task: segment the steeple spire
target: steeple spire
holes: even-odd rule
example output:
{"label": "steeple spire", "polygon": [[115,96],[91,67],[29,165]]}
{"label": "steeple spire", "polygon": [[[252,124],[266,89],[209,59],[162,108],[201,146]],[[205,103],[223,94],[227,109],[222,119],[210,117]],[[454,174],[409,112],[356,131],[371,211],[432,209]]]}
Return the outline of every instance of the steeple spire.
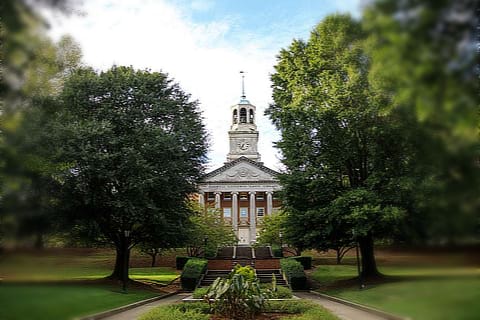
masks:
{"label": "steeple spire", "polygon": [[242,79],[242,92],[241,99],[246,99],[245,91],[244,80],[244,73],[245,73],[244,71],[240,71],[240,72]]}

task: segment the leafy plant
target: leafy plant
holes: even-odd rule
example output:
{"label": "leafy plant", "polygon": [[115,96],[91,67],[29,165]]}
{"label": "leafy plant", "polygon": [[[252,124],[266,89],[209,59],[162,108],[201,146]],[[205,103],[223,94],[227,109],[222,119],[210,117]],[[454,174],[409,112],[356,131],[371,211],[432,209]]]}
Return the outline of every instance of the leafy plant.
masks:
{"label": "leafy plant", "polygon": [[256,278],[255,270],[250,266],[242,266],[238,264],[234,266],[234,273],[243,275],[247,281],[254,281]]}
{"label": "leafy plant", "polygon": [[269,294],[264,292],[263,293],[257,280],[250,280],[243,275],[243,274],[232,272],[229,278],[225,279],[217,278],[209,289],[207,293],[206,299],[214,299],[213,308],[216,313],[229,317],[231,319],[253,319],[254,315],[262,310],[265,304],[265,300]]}

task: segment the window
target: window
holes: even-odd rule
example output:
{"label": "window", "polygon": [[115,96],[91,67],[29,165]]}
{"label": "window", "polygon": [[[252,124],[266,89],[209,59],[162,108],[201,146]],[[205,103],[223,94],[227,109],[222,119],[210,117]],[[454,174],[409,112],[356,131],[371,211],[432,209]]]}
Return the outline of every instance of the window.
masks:
{"label": "window", "polygon": [[240,123],[246,123],[247,121],[247,112],[245,108],[241,108],[240,111]]}
{"label": "window", "polygon": [[242,201],[247,201],[248,199],[248,194],[246,192],[242,192],[241,194],[240,192],[239,199]]}
{"label": "window", "polygon": [[231,208],[223,208],[223,214],[224,218],[230,218],[231,216]]}
{"label": "window", "polygon": [[240,208],[240,217],[242,218],[246,218],[248,215],[248,208],[244,207],[242,208]]}
{"label": "window", "polygon": [[250,109],[249,112],[249,122],[253,124],[254,122],[254,114],[252,109]]}
{"label": "window", "polygon": [[258,193],[256,195],[256,200],[264,200],[264,193],[262,192]]}
{"label": "window", "polygon": [[229,193],[224,193],[223,199],[226,200],[231,200],[231,194]]}
{"label": "window", "polygon": [[238,121],[238,116],[236,108],[233,112],[233,122],[235,125]]}
{"label": "window", "polygon": [[215,196],[213,192],[208,192],[208,200],[211,200],[209,201],[214,200],[215,200]]}
{"label": "window", "polygon": [[265,210],[263,207],[258,207],[256,208],[257,214],[257,216],[260,217],[264,216]]}

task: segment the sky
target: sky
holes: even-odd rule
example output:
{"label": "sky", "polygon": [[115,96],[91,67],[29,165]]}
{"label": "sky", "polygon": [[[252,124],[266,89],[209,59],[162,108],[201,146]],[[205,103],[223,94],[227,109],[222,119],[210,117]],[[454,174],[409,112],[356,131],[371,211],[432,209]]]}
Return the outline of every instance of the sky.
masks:
{"label": "sky", "polygon": [[230,125],[230,107],[239,102],[241,91],[241,79],[239,71],[245,71],[245,88],[247,99],[257,107],[257,126],[260,133],[259,152],[265,165],[275,170],[281,170],[280,154],[273,144],[281,137],[263,112],[272,101],[271,95],[270,76],[274,71],[277,55],[282,48],[288,48],[293,39],[308,39],[310,31],[328,14],[349,12],[354,17],[360,16],[360,0],[190,0],[85,0],[75,5],[73,14],[67,16],[44,8],[41,12],[50,23],[49,35],[56,41],[64,34],[72,35],[82,48],[84,63],[98,70],[105,70],[114,65],[130,65],[136,68],[165,72],[199,103],[209,136],[210,145],[208,171],[217,168],[225,163],[228,150],[228,132]]}

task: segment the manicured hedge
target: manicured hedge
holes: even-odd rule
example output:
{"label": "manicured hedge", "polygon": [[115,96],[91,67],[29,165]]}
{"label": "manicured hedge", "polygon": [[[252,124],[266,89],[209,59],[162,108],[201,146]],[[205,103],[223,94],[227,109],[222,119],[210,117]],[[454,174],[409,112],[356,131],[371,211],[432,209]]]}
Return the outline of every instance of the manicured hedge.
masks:
{"label": "manicured hedge", "polygon": [[182,272],[181,277],[181,284],[183,290],[191,291],[195,289],[198,282],[201,276],[207,268],[208,261],[204,259],[192,258],[191,257],[185,265]]}
{"label": "manicured hedge", "polygon": [[303,265],[304,269],[307,270],[311,269],[312,265],[312,257],[310,256],[297,256],[293,257],[290,257],[290,259],[293,259],[299,262]]}
{"label": "manicured hedge", "polygon": [[176,256],[176,269],[178,270],[182,270],[184,267],[188,260],[192,259],[194,257],[186,256]]}
{"label": "manicured hedge", "polygon": [[282,271],[286,276],[289,284],[292,290],[302,290],[306,289],[306,276],[302,264],[294,259],[291,258],[281,259],[280,262]]}

